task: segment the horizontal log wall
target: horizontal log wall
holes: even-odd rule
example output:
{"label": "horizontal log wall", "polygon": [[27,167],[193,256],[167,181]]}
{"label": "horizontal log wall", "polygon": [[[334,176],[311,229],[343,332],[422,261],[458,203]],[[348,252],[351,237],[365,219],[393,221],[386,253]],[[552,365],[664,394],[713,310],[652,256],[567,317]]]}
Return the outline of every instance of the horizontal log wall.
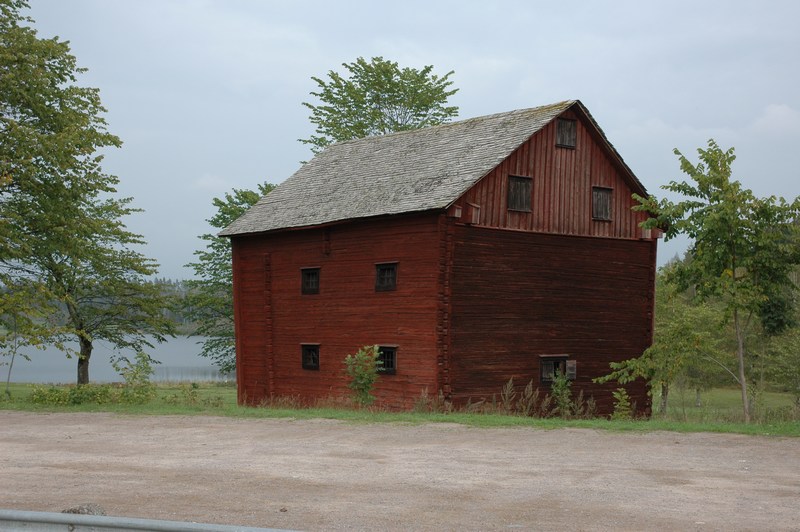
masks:
{"label": "horizontal log wall", "polygon": [[[271,321],[270,343],[273,354],[271,364],[275,377],[268,394],[312,400],[349,395],[343,372],[343,359],[362,345],[397,345],[396,375],[381,375],[375,389],[378,400],[391,407],[408,408],[426,387],[433,394],[437,389],[437,312],[441,312],[438,294],[440,282],[440,254],[439,219],[437,215],[406,216],[297,231],[291,231],[249,238],[250,245],[269,255],[269,315],[266,319]],[[260,343],[265,322],[255,301],[255,307],[244,311],[236,330],[245,340],[239,360],[247,369],[264,367],[264,348],[251,344]],[[397,262],[397,289],[392,291],[375,292],[375,264]],[[320,344],[320,370],[302,369],[300,344]],[[320,268],[319,294],[301,294],[301,268]],[[258,259],[251,255],[246,269],[258,269]],[[254,380],[246,375],[245,388]]]}
{"label": "horizontal log wall", "polygon": [[258,240],[246,238],[233,238],[232,245],[234,299],[234,319],[235,323],[237,384],[239,404],[257,404],[269,395],[269,373],[268,362],[271,351],[271,322],[269,310],[269,293],[267,289],[269,285],[269,255]]}
{"label": "horizontal log wall", "polygon": [[[511,377],[520,388],[531,380],[545,392],[548,388],[539,384],[540,355],[567,355],[577,361],[577,377],[572,388],[593,396],[602,412],[609,413],[612,407],[611,391],[616,386],[592,384],[592,379],[609,372],[609,363],[639,356],[652,340],[653,286],[655,242],[550,235],[459,226],[455,228],[455,248],[451,300],[451,381],[454,400],[464,402],[469,399],[492,398]],[[640,408],[649,408],[644,383],[638,382],[629,389]]]}
{"label": "horizontal log wall", "polygon": [[[578,120],[576,144],[574,148],[556,147],[557,121],[553,121],[522,145],[491,172],[477,183],[449,209],[452,217],[460,207],[463,220],[467,213],[469,204],[478,206],[480,214],[476,224],[481,226],[560,234],[638,239],[643,232],[637,225],[646,218],[643,213],[633,213],[630,208],[637,203],[631,197],[633,190],[625,178],[623,171],[594,133],[575,112],[567,111],[562,117]],[[532,178],[531,212],[521,212],[508,209],[508,175]],[[611,221],[592,220],[592,190],[594,186],[612,188]]]}

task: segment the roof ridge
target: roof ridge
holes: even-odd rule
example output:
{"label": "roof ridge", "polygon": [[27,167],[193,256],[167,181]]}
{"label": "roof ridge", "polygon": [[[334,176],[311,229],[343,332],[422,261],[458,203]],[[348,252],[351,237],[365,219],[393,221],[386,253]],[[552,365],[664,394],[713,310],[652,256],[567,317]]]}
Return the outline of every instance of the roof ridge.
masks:
{"label": "roof ridge", "polygon": [[550,108],[568,107],[576,103],[580,103],[580,100],[575,99],[571,99],[545,105],[494,113],[487,115],[481,115],[438,124],[425,127],[392,132],[336,142],[331,144],[325,148],[338,146],[375,139],[387,138],[410,134],[417,134],[422,131],[458,126],[473,121],[486,121],[503,116],[517,114],[521,114],[534,111],[543,111]]}

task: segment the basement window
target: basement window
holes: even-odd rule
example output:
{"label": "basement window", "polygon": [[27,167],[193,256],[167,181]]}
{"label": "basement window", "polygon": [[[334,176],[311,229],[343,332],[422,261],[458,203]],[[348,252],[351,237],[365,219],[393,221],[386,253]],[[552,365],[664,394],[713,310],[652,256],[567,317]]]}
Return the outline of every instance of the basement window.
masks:
{"label": "basement window", "polygon": [[552,356],[544,355],[540,357],[540,382],[543,384],[551,384],[557,374],[562,374],[566,375],[567,379],[572,380],[576,379],[576,360],[569,360],[567,356],[556,355]]}
{"label": "basement window", "polygon": [[612,209],[612,194],[613,190],[610,188],[594,186],[596,187],[592,187],[592,217],[594,220],[605,221],[611,221]]}
{"label": "basement window", "polygon": [[529,177],[515,176],[508,176],[508,199],[507,197],[508,210],[529,212],[531,211],[532,179]]}
{"label": "basement window", "polygon": [[556,147],[575,148],[576,144],[577,128],[577,121],[575,120],[558,118],[557,120],[556,143]]}
{"label": "basement window", "polygon": [[303,268],[301,271],[301,290],[302,294],[318,294],[320,286],[320,268]]}
{"label": "basement window", "polygon": [[320,348],[319,344],[302,344],[301,346],[302,368],[308,370],[319,370],[320,366],[320,360],[319,356],[320,352]]}
{"label": "basement window", "polygon": [[384,263],[376,265],[375,291],[391,291],[396,289],[397,279],[397,263]]}
{"label": "basement window", "polygon": [[397,351],[397,346],[379,346],[379,351],[378,360],[383,363],[379,366],[379,373],[394,375],[396,373]]}

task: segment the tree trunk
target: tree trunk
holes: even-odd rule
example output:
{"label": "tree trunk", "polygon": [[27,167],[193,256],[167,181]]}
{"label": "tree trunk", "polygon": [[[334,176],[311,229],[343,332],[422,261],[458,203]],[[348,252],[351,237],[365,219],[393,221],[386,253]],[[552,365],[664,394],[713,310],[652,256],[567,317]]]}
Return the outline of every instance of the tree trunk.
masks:
{"label": "tree trunk", "polygon": [[667,413],[668,402],[669,388],[669,383],[662,382],[661,387],[661,397],[659,407],[659,413],[663,415]]}
{"label": "tree trunk", "polygon": [[702,406],[701,393],[701,389],[697,387],[696,391],[695,402],[695,407],[697,407],[698,408]]}
{"label": "tree trunk", "polygon": [[738,309],[734,309],[734,322],[737,341],[737,354],[739,381],[742,399],[744,420],[746,424],[750,422],[750,408],[748,399],[746,375],[745,374],[745,355],[744,336],[739,317]]}
{"label": "tree trunk", "polygon": [[93,346],[92,341],[81,336],[79,338],[80,350],[80,354],[78,358],[77,375],[77,384],[80,385],[89,383],[89,364]]}

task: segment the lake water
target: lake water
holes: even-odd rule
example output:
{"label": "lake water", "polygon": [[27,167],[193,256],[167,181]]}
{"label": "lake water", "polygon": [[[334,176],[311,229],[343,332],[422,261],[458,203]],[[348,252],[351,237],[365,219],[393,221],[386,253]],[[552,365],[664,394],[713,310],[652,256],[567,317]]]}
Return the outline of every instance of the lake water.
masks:
{"label": "lake water", "polygon": [[[153,365],[155,372],[150,380],[160,382],[202,382],[211,381],[218,382],[235,380],[234,375],[222,375],[209,359],[199,356],[202,345],[203,337],[191,337],[179,336],[161,344],[154,343],[154,348],[147,351],[150,356],[162,363]],[[52,347],[42,350],[30,348],[24,352],[31,357],[30,362],[17,355],[11,374],[11,381],[23,383],[75,383],[77,379],[77,361],[75,357],[68,359],[64,353]],[[110,357],[118,353],[107,343],[97,341],[90,360],[89,371],[90,381],[96,383],[123,382],[122,378],[112,367]],[[4,383],[8,374],[10,356],[1,356],[0,361],[0,377]],[[135,353],[131,351],[121,351],[133,361]]]}

